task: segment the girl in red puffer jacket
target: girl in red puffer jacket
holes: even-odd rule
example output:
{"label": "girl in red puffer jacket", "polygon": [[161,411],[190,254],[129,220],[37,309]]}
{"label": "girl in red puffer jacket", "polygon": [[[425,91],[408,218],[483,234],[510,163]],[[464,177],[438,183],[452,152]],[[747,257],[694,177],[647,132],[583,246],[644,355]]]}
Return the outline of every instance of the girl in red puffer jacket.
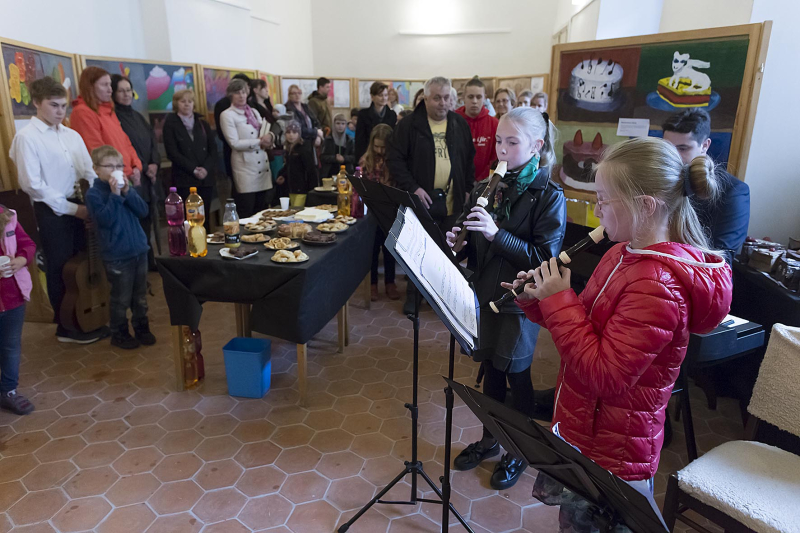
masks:
{"label": "girl in red puffer jacket", "polygon": [[[642,492],[651,492],[663,442],[666,407],[686,352],[690,333],[706,333],[716,327],[730,310],[732,273],[720,254],[710,249],[691,202],[695,199],[713,198],[717,187],[711,161],[703,155],[684,166],[676,149],[658,138],[636,138],[614,145],[606,153],[596,172],[597,200],[595,212],[612,241],[620,242],[603,257],[580,297],[570,287],[570,270],[557,268],[554,258],[528,273],[520,272],[515,287],[532,276],[534,280],[516,300],[529,319],[549,329],[561,358],[551,430],[602,467],[634,485]],[[561,492],[549,478],[539,474],[533,494],[546,503],[561,504],[561,527],[574,533],[594,531],[585,504],[573,495]]]}

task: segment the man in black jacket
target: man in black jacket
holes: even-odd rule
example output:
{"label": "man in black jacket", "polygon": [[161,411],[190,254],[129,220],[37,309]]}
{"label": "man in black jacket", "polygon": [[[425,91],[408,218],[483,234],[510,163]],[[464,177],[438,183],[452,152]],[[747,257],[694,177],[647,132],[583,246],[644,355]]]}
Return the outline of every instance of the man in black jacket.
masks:
{"label": "man in black jacket", "polygon": [[[387,164],[391,178],[399,188],[417,195],[443,230],[450,230],[455,219],[462,211],[475,180],[474,161],[475,151],[469,126],[462,116],[450,111],[451,81],[443,77],[434,77],[427,81],[424,88],[424,101],[417,107],[412,115],[398,124],[390,142]],[[409,284],[404,312],[413,312],[415,294],[413,290],[413,284]]]}

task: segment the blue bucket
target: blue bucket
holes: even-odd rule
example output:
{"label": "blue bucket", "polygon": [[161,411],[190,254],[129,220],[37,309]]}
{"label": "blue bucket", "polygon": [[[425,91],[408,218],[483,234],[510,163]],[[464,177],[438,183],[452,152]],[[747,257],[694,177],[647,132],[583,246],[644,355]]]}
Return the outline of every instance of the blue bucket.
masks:
{"label": "blue bucket", "polygon": [[234,337],[223,348],[225,366],[229,395],[238,397],[261,398],[269,391],[271,379],[271,341],[267,339],[261,339],[241,337]]}

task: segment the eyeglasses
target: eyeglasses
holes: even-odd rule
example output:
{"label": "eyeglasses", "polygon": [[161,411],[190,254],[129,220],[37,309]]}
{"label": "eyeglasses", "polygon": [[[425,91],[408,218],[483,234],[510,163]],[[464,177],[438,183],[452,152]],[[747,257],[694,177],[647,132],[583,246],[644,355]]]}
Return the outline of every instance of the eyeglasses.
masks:
{"label": "eyeglasses", "polygon": [[122,170],[125,168],[124,165],[122,165],[104,164],[106,165],[98,165],[99,167],[116,170]]}
{"label": "eyeglasses", "polygon": [[596,205],[601,208],[604,206],[611,204],[611,203],[619,201],[619,199],[615,199],[603,200],[598,199],[596,202]]}

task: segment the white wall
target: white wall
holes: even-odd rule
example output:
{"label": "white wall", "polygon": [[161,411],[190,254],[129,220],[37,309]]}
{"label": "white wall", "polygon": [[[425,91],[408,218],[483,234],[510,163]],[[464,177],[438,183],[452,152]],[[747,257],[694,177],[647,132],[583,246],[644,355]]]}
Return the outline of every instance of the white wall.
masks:
{"label": "white wall", "polygon": [[585,8],[574,14],[570,20],[568,40],[570,43],[596,40],[602,0],[595,0],[584,7]]}
{"label": "white wall", "polygon": [[662,33],[725,26],[739,25],[749,23],[754,4],[753,0],[664,0],[659,31]]}
{"label": "white wall", "polygon": [[312,25],[311,0],[253,0],[252,7],[251,29],[254,52],[254,62],[259,69],[275,74],[288,75],[314,76]]}
{"label": "white wall", "polygon": [[795,63],[800,55],[800,42],[797,38],[796,20],[800,20],[800,3],[795,0],[757,0],[753,3],[752,22],[774,20],[746,172],[746,181],[751,191],[751,217],[749,234],[756,237],[768,236],[778,242],[787,243],[790,236],[800,237],[800,172],[795,157],[797,150],[794,126],[800,123],[800,107],[787,100],[786,87],[796,87],[800,82],[800,73],[795,69],[785,67]]}
{"label": "white wall", "polygon": [[[550,42],[558,5],[550,0],[495,0],[489,4],[482,0],[350,0],[346,3],[327,0],[311,0],[312,12],[314,73],[321,76],[426,78],[438,74],[454,77],[487,76],[544,73],[550,71]],[[472,30],[509,29],[509,33],[437,36],[415,36],[399,35],[403,30],[424,31],[435,28],[448,31],[465,29]]]}
{"label": "white wall", "polygon": [[596,40],[608,39],[658,33],[661,19],[664,0],[600,0],[600,11],[597,24]]}

